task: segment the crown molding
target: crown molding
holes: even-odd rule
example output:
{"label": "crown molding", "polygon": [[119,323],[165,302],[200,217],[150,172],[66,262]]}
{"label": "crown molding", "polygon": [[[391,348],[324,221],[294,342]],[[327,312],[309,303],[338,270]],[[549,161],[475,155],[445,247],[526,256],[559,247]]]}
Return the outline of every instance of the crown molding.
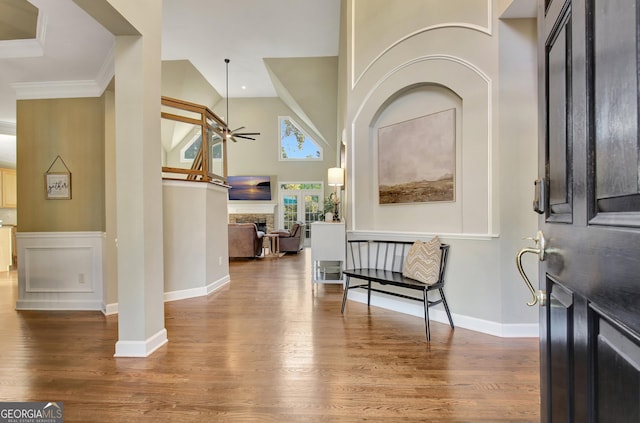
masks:
{"label": "crown molding", "polygon": [[86,97],[97,97],[102,94],[102,90],[96,80],[79,80],[77,81],[53,81],[31,82],[10,83],[9,85],[16,91],[16,100],[35,99],[71,98]]}
{"label": "crown molding", "polygon": [[8,84],[15,90],[17,100],[38,99],[71,98],[96,97],[100,97],[113,77],[115,72],[115,41],[107,53],[104,61],[95,80],[48,81],[28,82],[17,82]]}
{"label": "crown molding", "polygon": [[96,82],[100,89],[100,93],[104,92],[106,88],[111,81],[115,74],[115,38],[114,40],[106,55],[105,54],[105,59],[100,69],[96,78]]}

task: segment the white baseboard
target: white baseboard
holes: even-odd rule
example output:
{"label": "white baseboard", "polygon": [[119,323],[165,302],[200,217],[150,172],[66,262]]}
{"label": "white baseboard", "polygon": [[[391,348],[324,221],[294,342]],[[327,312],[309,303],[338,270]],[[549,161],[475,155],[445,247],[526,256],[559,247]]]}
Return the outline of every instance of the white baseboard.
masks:
{"label": "white baseboard", "polygon": [[[164,301],[167,302],[203,296],[206,296],[220,289],[227,284],[230,283],[230,276],[226,274],[226,276],[203,287],[177,291],[167,292],[164,293]],[[118,303],[113,303],[111,304],[102,305],[100,309],[104,315],[112,315],[118,313]]]}
{"label": "white baseboard", "polygon": [[199,288],[194,288],[182,290],[167,292],[164,293],[164,302],[168,302],[185,299],[203,296],[207,295],[206,294],[206,287],[197,287]]}
{"label": "white baseboard", "polygon": [[231,281],[230,277],[231,276],[227,275],[225,277],[221,278],[217,281],[210,283],[206,288],[207,290],[206,295],[208,295],[218,290]]}
{"label": "white baseboard", "polygon": [[[458,314],[452,312],[452,318],[455,326],[495,336],[507,338],[512,337],[533,337],[537,338],[539,335],[539,327],[537,323],[529,324],[525,323],[521,324],[504,324],[476,318]],[[382,308],[418,317],[424,318],[424,312],[423,305],[418,302],[400,300],[395,297],[389,296],[382,294],[371,294],[371,305]],[[430,321],[435,321],[449,325],[448,317],[443,309],[435,308],[429,308]],[[349,291],[348,299],[357,302],[367,304],[367,295],[366,291]]]}
{"label": "white baseboard", "polygon": [[105,316],[116,314],[118,313],[118,303],[113,303],[111,304],[103,304],[102,311]]}
{"label": "white baseboard", "polygon": [[38,310],[63,311],[67,310],[72,311],[102,311],[102,302],[99,300],[48,300],[26,299],[18,299],[16,302],[16,310]]}
{"label": "white baseboard", "polygon": [[197,297],[206,296],[215,291],[219,289],[225,285],[230,282],[230,276],[226,275],[218,280],[210,283],[207,286],[176,291],[168,292],[164,292],[164,301],[166,302],[179,300],[193,298]]}
{"label": "white baseboard", "polygon": [[167,332],[165,327],[158,332],[144,341],[116,341],[116,351],[113,357],[146,357],[150,355],[162,346],[168,343]]}

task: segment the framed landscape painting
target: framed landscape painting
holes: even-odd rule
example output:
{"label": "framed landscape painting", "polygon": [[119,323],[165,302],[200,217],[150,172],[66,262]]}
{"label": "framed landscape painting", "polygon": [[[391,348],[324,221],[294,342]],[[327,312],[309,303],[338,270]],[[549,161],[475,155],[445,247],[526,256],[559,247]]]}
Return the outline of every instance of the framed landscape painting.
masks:
{"label": "framed landscape painting", "polygon": [[378,129],[378,171],[379,204],[440,202],[455,202],[455,108],[443,111],[383,127]]}

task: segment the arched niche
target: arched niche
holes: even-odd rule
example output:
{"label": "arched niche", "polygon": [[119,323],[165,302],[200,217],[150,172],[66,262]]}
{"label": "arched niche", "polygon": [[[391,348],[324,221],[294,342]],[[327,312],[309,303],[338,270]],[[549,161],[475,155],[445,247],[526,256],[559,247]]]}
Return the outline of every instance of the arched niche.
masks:
{"label": "arched niche", "polygon": [[[491,173],[492,151],[492,94],[491,81],[480,69],[456,57],[439,55],[418,58],[394,68],[376,83],[365,96],[352,121],[350,166],[352,177],[350,183],[352,229],[357,230],[390,232],[491,235],[492,229]],[[455,107],[456,123],[456,190],[455,201],[447,202],[380,205],[378,201],[378,148],[377,131],[379,127],[423,116]]]}

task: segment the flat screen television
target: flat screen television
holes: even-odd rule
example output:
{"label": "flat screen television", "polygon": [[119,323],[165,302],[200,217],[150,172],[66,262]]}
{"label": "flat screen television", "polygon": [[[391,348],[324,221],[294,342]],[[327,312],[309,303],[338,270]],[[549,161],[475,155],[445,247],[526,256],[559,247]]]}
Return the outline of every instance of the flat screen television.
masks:
{"label": "flat screen television", "polygon": [[227,180],[228,184],[231,188],[228,190],[229,200],[254,200],[271,201],[271,189],[270,176],[228,176]]}

